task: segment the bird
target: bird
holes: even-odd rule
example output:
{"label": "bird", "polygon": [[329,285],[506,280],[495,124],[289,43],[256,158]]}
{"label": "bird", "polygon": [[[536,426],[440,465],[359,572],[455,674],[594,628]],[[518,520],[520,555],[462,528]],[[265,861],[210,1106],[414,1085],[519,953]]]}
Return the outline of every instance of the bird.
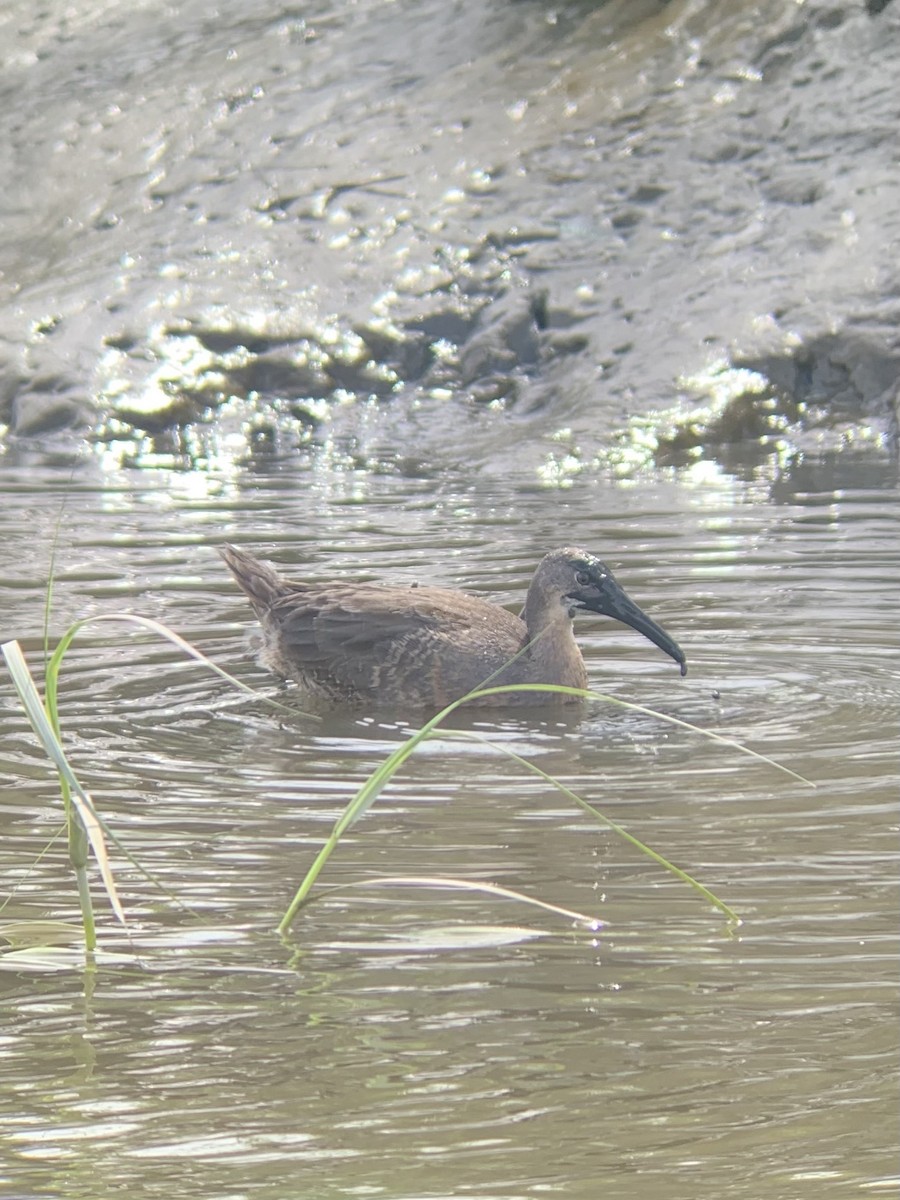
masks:
{"label": "bird", "polygon": [[[565,547],[548,552],[537,565],[520,614],[460,590],[431,586],[346,582],[293,582],[245,550],[226,544],[218,551],[248,599],[262,627],[261,664],[280,676],[295,681],[313,699],[328,705],[438,711],[481,686],[544,684],[585,689],[588,675],[573,630],[573,618],[580,613],[604,614],[636,629],[678,663],[684,676],[687,670],[684,653],[674,639],[636,605],[602,560],[584,549]],[[575,698],[554,692],[521,691],[491,695],[472,702],[484,705],[557,705]]]}

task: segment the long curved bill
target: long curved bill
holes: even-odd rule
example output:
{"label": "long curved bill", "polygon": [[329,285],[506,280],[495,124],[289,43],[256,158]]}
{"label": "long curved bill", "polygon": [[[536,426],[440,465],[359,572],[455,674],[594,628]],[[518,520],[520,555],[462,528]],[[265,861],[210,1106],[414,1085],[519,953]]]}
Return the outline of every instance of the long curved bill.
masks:
{"label": "long curved bill", "polygon": [[682,676],[686,675],[687,667],[684,653],[674,639],[636,604],[609,572],[604,578],[601,586],[588,588],[573,595],[572,599],[577,600],[581,608],[611,617],[639,632],[677,662],[680,666]]}

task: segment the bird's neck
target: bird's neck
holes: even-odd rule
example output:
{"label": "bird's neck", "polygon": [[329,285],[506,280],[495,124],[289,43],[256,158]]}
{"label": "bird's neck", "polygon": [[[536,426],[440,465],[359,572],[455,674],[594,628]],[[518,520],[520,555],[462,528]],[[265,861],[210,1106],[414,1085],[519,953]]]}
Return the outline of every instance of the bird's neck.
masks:
{"label": "bird's neck", "polygon": [[583,659],[574,637],[572,620],[563,606],[555,601],[551,607],[529,608],[527,601],[523,615],[530,641],[527,672],[530,680],[576,687],[585,687],[587,680]]}

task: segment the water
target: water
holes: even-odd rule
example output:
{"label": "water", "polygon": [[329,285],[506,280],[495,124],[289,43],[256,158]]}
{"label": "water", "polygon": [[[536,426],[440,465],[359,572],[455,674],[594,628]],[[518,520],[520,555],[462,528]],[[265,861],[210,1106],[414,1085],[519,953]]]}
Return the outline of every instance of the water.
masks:
{"label": "water", "polygon": [[[502,754],[479,743],[434,742],[413,759],[326,866],[321,885],[370,884],[326,893],[298,918],[286,944],[271,933],[319,845],[357,786],[402,736],[390,721],[345,715],[323,721],[278,719],[171,650],[101,623],[87,628],[67,664],[61,709],[74,760],[114,832],[155,883],[115,855],[131,941],[105,916],[97,973],[4,971],[4,1170],[17,1194],[96,1195],[98,1172],[108,1193],[233,1197],[295,1194],[512,1197],[609,1194],[799,1197],[883,1191],[891,1174],[896,1057],[895,952],[897,654],[892,642],[899,496],[893,487],[841,489],[789,492],[768,499],[761,484],[697,487],[673,473],[628,488],[598,476],[563,491],[522,487],[514,480],[444,480],[436,504],[424,504],[422,481],[397,474],[368,477],[363,498],[287,487],[283,464],[255,464],[228,476],[133,472],[110,478],[84,462],[66,482],[57,469],[2,472],[7,621],[38,661],[41,582],[65,491],[54,593],[54,633],[78,615],[128,610],[163,620],[266,694],[280,694],[247,655],[249,613],[212,548],[224,538],[239,538],[315,574],[377,574],[488,589],[512,601],[520,596],[539,549],[561,538],[603,551],[641,604],[676,634],[689,657],[688,677],[629,631],[596,621],[580,628],[594,686],[743,742],[813,781],[815,789],[685,729],[599,703],[582,714],[474,715],[466,726],[533,761],[712,888],[743,917],[737,934],[699,897]],[[52,780],[5,688],[3,877],[16,887],[4,919],[76,918],[65,856]],[[374,878],[415,875],[493,882],[604,920],[600,932],[484,892],[372,885]]]}
{"label": "water", "polygon": [[[17,637],[39,671],[47,580],[52,573],[51,641],[77,619],[128,612],[163,621],[262,694],[251,700],[146,632],[106,621],[86,624],[66,659],[60,704],[68,753],[119,843],[111,851],[128,930],[98,900],[101,952],[88,972],[77,949],[77,908],[53,777],[0,671],[0,866],[5,937],[49,944],[39,959],[0,955],[0,1190],[18,1197],[433,1198],[818,1200],[896,1194],[897,958],[898,478],[886,414],[896,399],[895,213],[895,6],[668,3],[327,3],[310,16],[256,0],[204,8],[15,2],[0,14],[8,186],[0,197],[0,586],[3,639]],[[456,586],[519,603],[538,557],[553,545],[578,543],[606,557],[631,595],[683,645],[689,676],[632,631],[598,620],[578,624],[593,686],[662,716],[597,701],[583,711],[459,714],[456,738],[426,743],[341,844],[286,939],[273,932],[337,817],[409,728],[381,714],[279,715],[264,700],[298,703],[252,661],[250,611],[214,549],[227,539],[313,578],[378,578]],[[510,755],[527,758],[709,887],[741,915],[740,927]],[[70,406],[97,406],[91,433],[31,436]],[[446,882],[502,886],[603,922],[593,928],[541,907]]]}

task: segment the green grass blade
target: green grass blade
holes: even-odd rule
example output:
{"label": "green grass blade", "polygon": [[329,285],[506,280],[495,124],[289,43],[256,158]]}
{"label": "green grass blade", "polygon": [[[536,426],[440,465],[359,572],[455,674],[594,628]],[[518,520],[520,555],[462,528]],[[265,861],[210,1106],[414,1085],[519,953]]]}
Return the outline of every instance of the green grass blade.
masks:
{"label": "green grass blade", "polygon": [[474,691],[458,703],[468,702],[482,697],[515,692],[550,692],[568,695],[577,698],[599,700],[633,711],[648,715],[663,722],[688,730],[762,762],[782,773],[815,790],[817,784],[775,760],[739,742],[692,723],[648,707],[621,699],[607,694],[560,685],[521,684],[517,685],[505,685]]}
{"label": "green grass blade", "polygon": [[52,675],[54,703],[56,694],[56,681],[65,654],[78,632],[87,625],[102,622],[124,623],[138,626],[156,634],[168,641],[190,657],[199,662],[234,687],[248,694],[258,700],[263,699],[269,705],[294,717],[300,715],[316,720],[320,719],[316,714],[306,713],[259,695],[253,688],[237,679],[215,663],[185,639],[161,622],[135,614],[121,612],[105,614],[97,614],[76,622],[61,638],[48,664],[48,680]]}
{"label": "green grass blade", "polygon": [[45,708],[18,641],[13,640],[0,645],[0,651],[3,655],[15,687],[29,720],[45,751],[60,772],[75,779]]}
{"label": "green grass blade", "polygon": [[[653,717],[663,722],[691,731],[764,763],[806,785],[815,788],[813,782],[777,761],[734,740],[679,718],[606,694],[559,685],[516,684],[481,687],[450,704],[427,722],[400,746],[366,779],[336,823],[301,883],[278,927],[279,933],[284,934],[307,899],[312,887],[343,835],[373,804],[396,772],[423,741],[434,736],[442,736],[447,732],[439,729],[447,716],[463,705],[482,698],[525,691],[562,694],[578,699],[600,700]],[[527,760],[500,746],[505,752],[568,796],[576,804],[613,829],[616,833],[701,894],[732,923],[740,923],[739,915],[700,882],[653,850],[558,781]]]}
{"label": "green grass blade", "polygon": [[[2,646],[2,652],[25,712],[42,746],[58,772],[63,800],[67,813],[74,807],[76,824],[69,818],[70,831],[69,850],[77,878],[87,941],[91,944],[93,923],[85,872],[86,860],[79,843],[80,831],[86,834],[94,853],[111,904],[119,920],[125,923],[125,919],[109,864],[103,825],[88,793],[80,783],[62,748],[58,703],[59,679],[64,658],[76,636],[85,626],[97,622],[108,622],[132,624],[160,636],[225,680],[232,686],[292,717],[301,715],[317,721],[320,717],[260,696],[253,689],[224,670],[175,632],[156,620],[129,613],[96,614],[76,622],[62,636],[48,659],[45,633],[45,697],[43,701],[18,644],[10,641]],[[177,903],[177,898],[138,863],[107,829],[106,834],[134,867]]]}
{"label": "green grass blade", "polygon": [[697,891],[717,909],[723,913],[732,924],[741,925],[739,915],[699,881],[633,835],[612,819],[601,812],[559,780],[545,772],[539,767],[502,744],[493,742],[475,731],[457,731],[454,735],[477,741],[505,754],[521,766],[549,783],[585,812],[603,823],[645,855]]}
{"label": "green grass blade", "polygon": [[[56,729],[46,710],[18,642],[4,642],[0,648],[29,721],[45,752],[57,768],[62,787],[67,790],[80,822],[91,844],[113,911],[122,924],[126,922],[111,870],[102,829],[89,794],[81,785],[65,754]],[[84,884],[79,876],[79,885],[84,913]],[[90,930],[86,930],[90,942]]]}
{"label": "green grass blade", "polygon": [[278,933],[285,935],[297,913],[304,904],[318,876],[339,843],[341,837],[372,805],[397,771],[423,740],[427,739],[445,716],[456,708],[463,701],[455,701],[431,719],[398,747],[367,778],[345,808],[303,879],[277,928]]}

